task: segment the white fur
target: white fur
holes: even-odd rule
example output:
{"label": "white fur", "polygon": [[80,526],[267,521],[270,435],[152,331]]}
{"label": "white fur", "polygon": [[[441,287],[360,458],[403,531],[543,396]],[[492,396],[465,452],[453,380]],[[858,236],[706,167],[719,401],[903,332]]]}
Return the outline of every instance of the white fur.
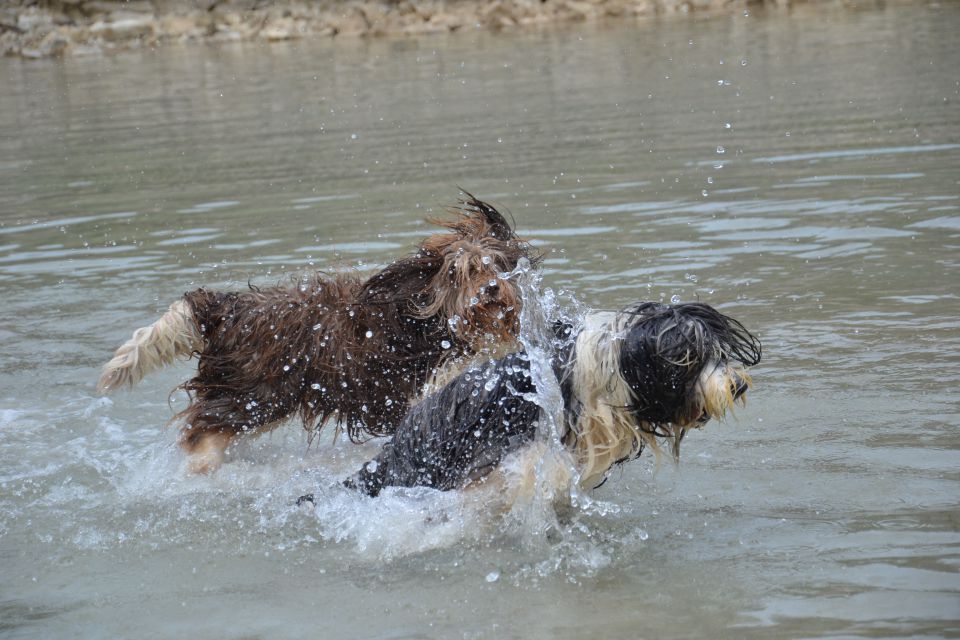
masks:
{"label": "white fur", "polygon": [[97,385],[97,390],[101,393],[108,393],[120,387],[132,387],[149,373],[170,364],[179,356],[189,356],[202,347],[202,339],[197,330],[190,307],[184,300],[180,299],[172,304],[167,312],[151,325],[137,329],[131,338],[118,349],[112,359],[103,366],[102,374]]}
{"label": "white fur", "polygon": [[591,489],[601,484],[607,473],[615,463],[636,454],[645,444],[658,451],[656,438],[638,428],[626,407],[631,404],[632,396],[629,386],[620,373],[620,347],[630,317],[623,314],[603,313],[589,316],[584,328],[578,336],[574,351],[576,360],[572,363],[571,384],[574,406],[579,408],[564,440],[573,447],[580,473],[578,483],[581,488]]}

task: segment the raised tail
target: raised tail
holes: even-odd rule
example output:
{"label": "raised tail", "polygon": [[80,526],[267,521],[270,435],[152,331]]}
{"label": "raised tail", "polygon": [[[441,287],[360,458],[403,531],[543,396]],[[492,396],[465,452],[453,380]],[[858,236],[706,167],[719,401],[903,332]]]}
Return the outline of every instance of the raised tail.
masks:
{"label": "raised tail", "polygon": [[192,309],[185,299],[180,299],[172,304],[167,312],[151,325],[137,329],[131,339],[118,348],[113,358],[103,366],[102,373],[97,385],[97,392],[105,394],[122,387],[132,387],[149,373],[172,363],[177,356],[188,356],[202,348],[202,338],[196,326]]}

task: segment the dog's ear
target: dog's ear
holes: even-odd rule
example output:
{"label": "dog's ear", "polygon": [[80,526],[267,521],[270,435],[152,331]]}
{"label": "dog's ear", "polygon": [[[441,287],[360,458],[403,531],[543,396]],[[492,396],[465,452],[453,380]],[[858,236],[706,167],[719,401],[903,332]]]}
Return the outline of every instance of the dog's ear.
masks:
{"label": "dog's ear", "polygon": [[487,223],[486,235],[496,238],[502,241],[508,241],[516,238],[513,228],[501,213],[492,206],[478,199],[467,191],[460,189],[466,198],[459,200],[460,209],[468,214],[473,214],[482,217]]}

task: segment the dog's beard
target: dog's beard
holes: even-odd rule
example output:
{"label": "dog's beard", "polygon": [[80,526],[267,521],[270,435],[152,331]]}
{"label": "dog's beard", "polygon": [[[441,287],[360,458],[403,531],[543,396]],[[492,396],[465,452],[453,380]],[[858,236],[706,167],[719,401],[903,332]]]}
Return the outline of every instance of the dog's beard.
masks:
{"label": "dog's beard", "polygon": [[732,414],[736,405],[745,406],[746,402],[746,391],[752,387],[752,377],[744,368],[724,363],[713,366],[709,366],[704,369],[697,383],[696,390],[696,405],[702,409],[700,415],[694,417],[697,422],[705,422],[711,418],[722,419],[728,412]]}
{"label": "dog's beard", "polygon": [[679,460],[681,442],[690,430],[704,428],[711,419],[724,420],[729,415],[734,415],[736,405],[746,406],[746,391],[752,387],[752,377],[743,367],[722,363],[710,363],[702,371],[696,383],[689,415],[678,417],[674,422],[660,426],[674,460]]}

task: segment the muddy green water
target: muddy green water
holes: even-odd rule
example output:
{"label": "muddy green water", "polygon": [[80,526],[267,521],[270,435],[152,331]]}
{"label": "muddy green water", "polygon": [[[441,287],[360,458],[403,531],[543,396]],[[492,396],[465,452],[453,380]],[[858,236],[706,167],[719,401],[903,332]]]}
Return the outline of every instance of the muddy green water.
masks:
{"label": "muddy green water", "polygon": [[[751,14],[536,32],[467,33],[418,39],[343,40],[210,48],[201,46],[61,61],[0,61],[0,636],[14,638],[656,638],[943,637],[960,635],[960,52],[960,4],[947,2]],[[409,250],[427,230],[423,218],[455,200],[457,184],[510,210],[522,231],[548,252],[543,282],[596,308],[616,308],[640,299],[702,299],[733,315],[763,338],[766,352],[749,405],[735,419],[689,436],[679,469],[634,461],[592,495],[596,503],[565,520],[530,512],[519,525],[471,513],[455,494],[398,494],[374,502],[335,489],[335,482],[376,448],[325,444],[308,448],[296,424],[244,447],[213,478],[188,478],[170,432],[167,392],[190,372],[187,364],[154,376],[133,392],[102,400],[92,393],[100,364],[133,329],[152,320],[176,295],[202,284],[233,287],[274,282],[304,268],[371,268]],[[292,497],[326,486],[316,514],[295,509]]]}

